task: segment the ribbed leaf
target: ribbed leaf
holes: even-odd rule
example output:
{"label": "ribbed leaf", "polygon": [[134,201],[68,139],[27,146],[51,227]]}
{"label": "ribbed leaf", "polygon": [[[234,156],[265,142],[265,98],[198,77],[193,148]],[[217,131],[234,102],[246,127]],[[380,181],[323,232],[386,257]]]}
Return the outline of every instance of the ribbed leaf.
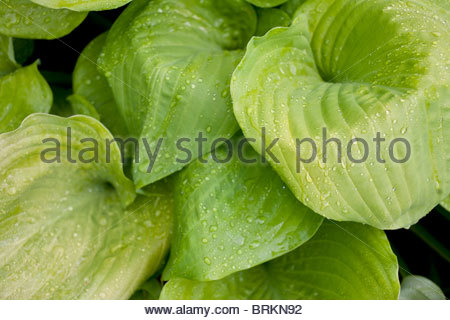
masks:
{"label": "ribbed leaf", "polygon": [[[134,185],[123,175],[119,148],[114,143],[110,149],[110,162],[106,160],[106,139],[112,139],[110,133],[97,121],[89,117],[79,116],[66,119],[55,116],[38,114],[27,117],[18,130],[0,135],[0,146],[3,151],[0,156],[0,278],[0,299],[120,299],[129,298],[142,282],[150,277],[159,267],[168,249],[172,224],[172,198],[164,185],[152,186],[155,190],[147,196],[139,196],[135,201]],[[96,154],[91,149],[95,143],[81,140],[86,138],[95,139],[98,143],[98,161],[86,163]],[[60,143],[60,162],[47,163],[57,157],[56,142],[44,139],[58,139]],[[69,157],[76,159],[76,163],[69,163]],[[71,138],[67,137],[68,126],[71,130]]]}
{"label": "ribbed leaf", "polygon": [[122,6],[130,2],[132,0],[30,0],[33,2],[40,5],[56,9],[67,8],[71,10],[78,11],[93,11],[108,10],[117,8]]}
{"label": "ribbed leaf", "polygon": [[258,7],[266,8],[275,7],[284,3],[289,0],[245,0],[248,2]]}
{"label": "ribbed leaf", "polygon": [[48,113],[52,104],[52,92],[49,86],[37,69],[37,62],[32,65],[19,69],[0,78],[0,133],[6,132],[16,129],[20,124],[24,118],[33,113]]}
{"label": "ribbed leaf", "polygon": [[424,277],[420,276],[407,276],[402,282],[401,286],[400,299],[403,300],[445,300],[446,298],[442,291],[435,283],[428,279]]}
{"label": "ribbed leaf", "polygon": [[66,9],[58,10],[47,8],[36,4],[28,0],[2,0],[0,3],[0,33],[11,37],[37,39],[53,39],[61,37],[68,34],[80,24],[87,17],[87,12],[74,12]]}
{"label": "ribbed leaf", "polygon": [[208,141],[204,143],[203,154],[210,151],[213,140],[219,137],[231,137],[238,129],[232,110],[229,86],[232,72],[242,57],[243,49],[256,29],[256,15],[252,7],[242,0],[166,0],[144,1],[139,0],[133,2],[117,20],[108,34],[107,42],[99,61],[113,90],[114,95],[131,136],[147,139],[149,150],[156,150],[161,138],[163,142],[153,167],[149,168],[150,162],[141,138],[140,163],[134,166],[133,177],[138,188],[150,184],[179,170],[186,165],[175,161],[185,154],[176,148],[176,141],[180,138],[187,138],[192,140],[185,146],[193,151],[193,160],[200,156],[195,140],[201,131]]}
{"label": "ribbed leaf", "polygon": [[73,75],[73,89],[75,94],[84,97],[97,111],[100,117],[101,122],[116,136],[127,137],[127,131],[125,122],[121,116],[110,87],[104,75],[97,70],[97,61],[105,43],[107,34],[104,33],[93,40],[82,52],[75,67]]}
{"label": "ribbed leaf", "polygon": [[[298,247],[310,239],[322,224],[322,218],[303,205],[295,198],[269,166],[262,163],[257,153],[249,149],[243,160],[238,157],[240,139],[234,139],[233,159],[225,164],[217,163],[210,154],[206,164],[196,161],[179,174],[175,182],[175,194],[176,230],[170,259],[163,275],[163,280],[183,278],[206,281],[220,279],[235,272],[253,267],[282,255]],[[230,149],[223,147],[213,154],[216,159],[227,159]],[[254,159],[255,164],[243,164],[244,159]]]}
{"label": "ribbed leaf", "polygon": [[370,227],[352,223],[335,223],[325,220],[316,235],[309,241],[294,251],[277,259],[249,270],[236,273],[224,279],[210,282],[203,282],[178,279],[169,281],[162,290],[161,299],[314,299],[397,299],[399,292],[398,267],[396,257],[392,252],[387,239],[383,232]]}
{"label": "ribbed leaf", "polygon": [[[355,1],[351,0],[322,0],[308,2],[301,6],[291,27],[274,29],[262,38],[255,38],[250,43],[245,57],[233,76],[232,89],[235,114],[246,136],[256,139],[255,147],[260,153],[263,127],[266,131],[267,146],[274,139],[280,139],[273,152],[278,161],[272,158],[272,165],[298,198],[316,212],[335,220],[360,222],[384,229],[393,229],[407,227],[415,223],[447,196],[450,190],[450,85],[449,16],[445,10],[426,1],[409,2],[388,0]],[[363,138],[367,143],[367,159],[359,164],[346,155],[349,144],[353,159],[364,159],[364,146],[360,143],[351,143],[354,138]],[[313,151],[310,143],[304,143],[298,147],[297,141],[312,138],[317,147],[317,157],[311,162],[299,161],[300,157],[308,161]],[[323,140],[337,137],[340,141],[342,155],[339,160],[337,143],[331,141],[324,149]],[[406,139],[411,151],[409,160],[404,141],[389,148],[394,139]],[[385,142],[375,143],[378,135]]]}
{"label": "ribbed leaf", "polygon": [[0,36],[0,77],[1,77],[15,70],[18,66],[16,62],[14,57],[14,53],[13,42],[11,38],[1,35]]}

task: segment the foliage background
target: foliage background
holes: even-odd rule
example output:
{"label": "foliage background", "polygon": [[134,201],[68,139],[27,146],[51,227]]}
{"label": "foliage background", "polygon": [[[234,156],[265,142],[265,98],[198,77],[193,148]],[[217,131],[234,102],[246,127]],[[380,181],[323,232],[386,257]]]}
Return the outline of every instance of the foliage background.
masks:
{"label": "foliage background", "polygon": [[[92,39],[109,29],[115,20],[123,10],[123,8],[100,12],[90,12],[86,20],[68,36],[54,40],[18,40],[15,44],[16,56],[19,63],[26,65],[40,59],[40,70],[53,89],[54,99],[53,113],[58,113],[62,115],[66,112],[68,105],[65,98],[71,94],[72,82],[72,73],[79,54]],[[416,225],[407,230],[386,231],[391,245],[399,260],[401,278],[410,274],[425,276],[440,286],[446,296],[450,296],[450,253],[448,248],[450,224],[450,213],[443,208],[439,206]]]}

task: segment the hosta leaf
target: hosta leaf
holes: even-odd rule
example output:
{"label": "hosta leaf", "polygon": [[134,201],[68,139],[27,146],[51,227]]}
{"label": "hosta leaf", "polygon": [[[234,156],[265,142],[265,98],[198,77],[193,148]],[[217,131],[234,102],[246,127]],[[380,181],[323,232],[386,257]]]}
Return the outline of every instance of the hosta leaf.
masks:
{"label": "hosta leaf", "polygon": [[6,36],[0,35],[0,77],[1,77],[15,70],[18,66],[16,62],[14,57],[14,53],[13,42],[11,38]]}
{"label": "hosta leaf", "polygon": [[445,300],[446,298],[442,291],[435,283],[428,279],[424,277],[420,276],[415,276],[411,275],[403,279],[401,286],[400,299],[403,300]]}
{"label": "hosta leaf", "polygon": [[302,4],[305,3],[306,0],[290,0],[281,6],[281,9],[287,13],[290,17],[293,17],[295,13]]}
{"label": "hosta leaf", "polygon": [[266,9],[257,9],[258,23],[257,27],[256,36],[262,36],[268,31],[275,27],[286,27],[290,25],[291,20],[289,16],[282,10],[273,8]]}
{"label": "hosta leaf", "polygon": [[[297,197],[316,212],[335,220],[361,222],[383,229],[407,227],[415,223],[447,196],[450,190],[450,82],[449,19],[445,10],[426,1],[409,2],[388,0],[353,1],[349,0],[308,1],[301,6],[291,27],[274,29],[262,38],[254,38],[250,43],[245,57],[233,76],[232,91],[235,114],[246,136],[257,139],[253,146],[261,153],[264,128],[267,145],[277,138],[281,139],[272,150],[275,158],[269,157],[273,166]],[[312,139],[317,148],[317,157],[311,157],[313,150],[310,142],[298,145],[297,140]],[[338,139],[341,144],[341,158],[337,142],[331,142],[324,148],[323,141],[331,138]],[[365,139],[367,146],[351,142],[354,138]],[[377,136],[385,142],[374,143]],[[353,159],[347,156],[349,145]],[[393,144],[395,139],[403,139],[401,143]],[[406,145],[410,146],[409,158]]]}
{"label": "hosta leaf", "polygon": [[275,7],[284,3],[289,0],[245,0],[248,2],[258,7],[267,8],[271,7]]}
{"label": "hosta leaf", "polygon": [[73,75],[73,87],[74,93],[85,98],[89,102],[93,105],[99,114],[101,122],[116,136],[126,137],[127,133],[125,122],[122,118],[110,87],[104,75],[97,70],[97,61],[106,40],[107,33],[104,33],[93,40],[82,52],[77,62]]}
{"label": "hosta leaf", "polygon": [[0,133],[6,132],[16,129],[20,124],[24,118],[33,113],[46,113],[50,110],[52,103],[52,93],[48,84],[38,71],[36,62],[29,66],[21,68],[0,78]]}
{"label": "hosta leaf", "polygon": [[[234,149],[220,148],[214,154],[215,159],[227,159],[230,149],[233,154],[232,160],[224,164],[217,163],[210,154],[206,164],[196,161],[179,174],[175,182],[175,194],[176,230],[170,259],[163,275],[163,279],[183,278],[199,280],[216,280],[241,270],[247,269],[282,255],[296,248],[311,238],[322,224],[322,218],[303,205],[295,198],[269,166],[262,163],[257,153],[252,150],[246,153],[243,160],[238,157],[240,139],[234,139]],[[253,164],[243,164],[246,158],[257,162]]]}
{"label": "hosta leaf", "polygon": [[75,12],[64,9],[59,10],[47,8],[36,4],[28,0],[0,0],[0,33],[11,37],[37,39],[53,39],[61,37],[68,34],[80,24],[87,17],[87,12]]}
{"label": "hosta leaf", "polygon": [[78,11],[96,11],[114,9],[122,6],[130,2],[132,0],[30,0],[33,2],[40,5],[47,7],[56,9],[67,8],[71,10]]}
{"label": "hosta leaf", "polygon": [[313,238],[297,249],[277,259],[249,270],[236,273],[221,280],[206,282],[193,281],[182,279],[171,280],[164,287],[161,295],[161,299],[306,299],[397,299],[399,293],[398,268],[396,257],[391,250],[388,240],[383,232],[370,227],[352,223],[336,223],[325,220],[321,227]]}
{"label": "hosta leaf", "polygon": [[[233,115],[229,87],[232,72],[242,57],[244,48],[256,29],[256,15],[253,8],[242,0],[169,0],[141,1],[133,1],[108,32],[107,41],[99,61],[111,86],[122,117],[126,122],[127,128],[131,136],[147,139],[148,149],[140,139],[140,162],[133,167],[133,177],[138,188],[142,187],[169,175],[186,165],[175,160],[185,155],[176,146],[176,141],[181,138],[192,139],[184,145],[193,151],[192,161],[200,155],[195,140],[201,131],[208,141],[204,143],[202,154],[210,152],[212,141],[219,137],[230,137],[239,129]],[[155,161],[146,156],[146,150],[156,150],[159,144],[160,150]]]}
{"label": "hosta leaf", "polygon": [[[171,226],[172,198],[164,185],[156,186],[152,196],[139,196],[135,201],[134,185],[123,175],[119,147],[112,143],[109,162],[107,158],[106,139],[112,139],[111,135],[97,120],[84,116],[76,116],[68,119],[55,116],[38,114],[29,116],[17,130],[0,135],[0,146],[3,151],[0,156],[0,246],[0,299],[120,299],[129,298],[142,282],[158,270],[168,248]],[[98,146],[98,162],[87,162],[94,158],[93,143],[80,139],[96,139]],[[60,143],[60,162],[47,163],[57,158],[56,142],[44,139],[58,139]],[[69,162],[69,157],[76,159],[75,163]],[[69,137],[68,126],[71,130]]]}

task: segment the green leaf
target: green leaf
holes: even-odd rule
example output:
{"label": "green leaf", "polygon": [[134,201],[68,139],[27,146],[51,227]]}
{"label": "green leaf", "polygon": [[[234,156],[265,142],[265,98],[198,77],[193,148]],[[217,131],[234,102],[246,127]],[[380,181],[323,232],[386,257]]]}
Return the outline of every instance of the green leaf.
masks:
{"label": "green leaf", "polygon": [[97,111],[102,123],[116,136],[127,137],[127,130],[125,122],[121,116],[119,109],[116,103],[111,89],[104,75],[97,70],[97,61],[100,54],[105,43],[107,34],[105,33],[92,40],[89,44],[82,52],[75,67],[73,75],[73,90],[75,94],[84,97]]}
{"label": "green leaf", "polygon": [[12,72],[17,69],[18,66],[15,60],[14,55],[14,51],[12,39],[8,37],[1,35],[0,36],[0,77]]}
{"label": "green leaf", "polygon": [[58,10],[43,7],[28,0],[2,0],[0,3],[0,33],[11,37],[35,39],[52,39],[59,38],[68,34],[84,21],[88,13],[83,11],[79,13],[64,9]]}
{"label": "green leaf", "polygon": [[256,36],[260,36],[264,35],[268,31],[275,27],[287,27],[291,22],[290,18],[283,10],[271,8],[266,9],[258,9],[256,10],[258,18],[257,30],[255,34]]}
{"label": "green leaf", "polygon": [[292,300],[323,299],[397,299],[399,292],[398,267],[396,258],[383,231],[354,223],[336,223],[329,221],[324,221],[321,228],[313,238],[297,249],[277,259],[249,270],[236,273],[224,279],[210,282],[203,282],[180,279],[171,280],[164,287],[160,299],[288,299]]}
{"label": "green leaf", "polygon": [[425,277],[412,275],[404,278],[401,285],[400,300],[446,300],[446,298],[442,291],[435,283]]}
{"label": "green leaf", "polygon": [[450,12],[450,3],[448,1],[444,0],[429,0],[432,2],[440,6]]}
{"label": "green leaf", "polygon": [[50,110],[52,103],[52,93],[50,88],[45,80],[38,71],[37,62],[32,65],[18,69],[14,72],[0,78],[0,133],[6,132],[16,129],[20,124],[24,118],[33,113],[46,113]]}
{"label": "green leaf", "polygon": [[[104,126],[94,119],[84,116],[65,118],[49,115],[38,114],[27,117],[18,130],[0,135],[0,146],[3,151],[0,156],[0,213],[0,299],[128,299],[142,282],[158,270],[168,249],[172,225],[172,196],[164,191],[149,197],[139,196],[135,201],[134,185],[123,174],[119,149],[116,144],[111,144],[110,161],[106,160],[106,141],[113,138]],[[88,138],[98,141],[98,162],[87,162],[94,154],[92,142],[81,141]],[[48,163],[58,155],[55,142],[43,139],[57,139],[60,143],[60,162]],[[164,185],[153,188],[166,190]],[[71,139],[66,131],[71,127]],[[69,162],[69,157],[76,159],[75,163]]]}
{"label": "green leaf", "polygon": [[134,293],[130,299],[133,300],[158,300],[162,289],[162,286],[160,282],[156,279],[151,279],[146,282]]}
{"label": "green leaf", "polygon": [[248,2],[258,7],[266,8],[275,7],[284,3],[289,0],[245,0]]}
{"label": "green leaf", "polygon": [[[178,175],[175,181],[175,202],[176,230],[170,258],[162,279],[184,278],[204,281],[220,279],[235,272],[253,267],[289,252],[306,242],[315,234],[324,219],[300,203],[286,187],[278,176],[267,164],[263,164],[257,153],[250,149],[241,160],[238,156],[241,139],[233,139],[234,149],[223,147],[214,152],[215,159],[225,159],[233,152],[232,160],[224,164],[219,163],[210,155],[203,164],[198,160],[190,165]],[[241,161],[253,158],[254,164],[246,164]]]}
{"label": "green leaf", "polygon": [[[187,138],[192,140],[185,146],[193,151],[193,160],[202,154],[210,152],[213,140],[219,137],[230,138],[239,128],[233,115],[229,86],[232,72],[242,57],[243,49],[256,29],[256,15],[253,8],[242,0],[169,0],[139,1],[132,2],[115,23],[109,32],[106,44],[99,62],[111,86],[120,110],[120,116],[124,118],[129,132],[131,136],[140,138],[140,162],[133,167],[133,179],[139,188],[161,179],[183,168],[185,164],[178,163],[175,159],[185,156],[174,144],[180,138]],[[141,139],[146,137],[150,151],[156,150],[160,143],[160,151],[153,167]],[[203,137],[208,139],[200,155],[195,140],[198,136],[203,131]]]}
{"label": "green leaf", "polygon": [[450,212],[450,194],[440,205],[446,209],[446,210]]}
{"label": "green leaf", "polygon": [[290,17],[293,17],[296,12],[301,5],[307,1],[305,0],[289,0],[281,6],[281,9],[287,13]]}
{"label": "green leaf", "polygon": [[[450,193],[450,85],[449,16],[445,11],[427,1],[401,2],[390,0],[363,1],[356,4],[350,0],[321,0],[308,2],[301,6],[291,27],[274,29],[262,38],[255,38],[249,43],[246,55],[234,74],[231,88],[235,115],[246,137],[255,139],[254,148],[261,153],[263,137],[268,145],[276,138],[281,139],[272,151],[278,161],[270,157],[271,163],[299,200],[321,215],[334,220],[362,222],[383,229],[397,229],[415,224]],[[332,141],[324,148],[323,141],[332,138],[340,140],[342,157],[338,157],[338,144]],[[357,164],[346,155],[350,145],[353,159],[362,159],[367,149],[367,160]],[[316,158],[312,157],[313,149],[310,142],[297,144],[304,139],[312,139],[317,148]],[[356,137],[366,140],[367,147],[352,143]],[[378,133],[384,142],[374,143]],[[390,146],[396,139],[405,139],[395,144],[391,151]],[[410,158],[405,146],[407,142],[410,147]]]}
{"label": "green leaf", "polygon": [[30,0],[33,2],[40,5],[51,8],[58,9],[65,8],[76,11],[97,11],[114,9],[122,6],[130,2],[132,0]]}

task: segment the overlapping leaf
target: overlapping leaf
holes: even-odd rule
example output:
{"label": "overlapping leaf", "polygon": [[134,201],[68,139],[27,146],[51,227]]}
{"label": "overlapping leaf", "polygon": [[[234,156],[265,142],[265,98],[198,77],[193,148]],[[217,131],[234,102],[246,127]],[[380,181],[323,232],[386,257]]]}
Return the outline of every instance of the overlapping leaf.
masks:
{"label": "overlapping leaf", "polygon": [[[379,0],[356,2],[349,0],[321,0],[307,2],[301,6],[291,27],[274,29],[262,38],[255,38],[249,44],[247,54],[233,76],[232,89],[235,114],[246,136],[256,139],[255,148],[261,153],[262,128],[266,129],[267,144],[279,137],[271,164],[300,200],[318,213],[335,220],[360,222],[384,229],[396,229],[414,224],[448,195],[450,186],[450,90],[449,13],[428,1],[416,1],[412,2]],[[323,141],[336,137],[341,143],[341,149],[332,141],[325,148]],[[314,152],[311,143],[298,144],[304,139],[312,139],[316,146],[316,157],[311,157]],[[365,140],[369,147],[364,147],[356,138]],[[347,156],[346,149],[350,149],[354,160]],[[378,136],[381,141],[379,147],[374,141]]]}
{"label": "overlapping leaf", "polygon": [[56,9],[67,8],[71,10],[78,11],[94,11],[114,9],[122,6],[130,2],[132,0],[30,0],[33,2],[40,5]]}
{"label": "overlapping leaf", "polygon": [[400,299],[403,300],[445,300],[446,298],[442,291],[435,283],[428,279],[424,277],[420,276],[407,276],[402,282],[401,286]]}
{"label": "overlapping leaf", "polygon": [[0,33],[12,37],[38,39],[55,39],[67,35],[81,23],[87,15],[87,12],[75,12],[65,9],[57,10],[44,7],[36,4],[28,0],[0,0]]}
{"label": "overlapping leaf", "polygon": [[[90,103],[97,111],[103,124],[116,136],[127,137],[127,131],[125,122],[121,116],[110,87],[104,75],[98,71],[97,61],[106,40],[106,33],[94,39],[82,52],[77,62],[73,75],[73,90],[75,95],[83,97],[71,97],[72,104],[76,107],[84,104],[88,109]],[[88,103],[82,101],[84,97]],[[84,112],[78,109],[78,112]]]}
{"label": "overlapping leaf", "polygon": [[179,279],[169,281],[162,290],[161,299],[311,299],[397,299],[399,292],[398,267],[396,257],[392,252],[387,239],[383,232],[370,227],[352,223],[335,223],[325,220],[316,235],[309,241],[297,249],[275,260],[249,270],[236,273],[222,280],[203,282]]}
{"label": "overlapping leaf", "polygon": [[[3,151],[0,157],[0,243],[0,299],[120,299],[129,298],[142,282],[150,277],[159,267],[168,249],[172,224],[172,198],[164,185],[154,185],[148,195],[135,197],[133,184],[123,175],[120,152],[117,145],[112,144],[109,152],[106,147],[107,141],[112,139],[110,133],[97,121],[89,117],[79,116],[66,119],[50,115],[39,114],[28,117],[18,130],[0,135],[0,146]],[[97,150],[93,139],[97,140]]]}
{"label": "overlapping leaf", "polygon": [[[253,8],[242,0],[166,0],[144,1],[133,1],[110,30],[102,55],[99,60],[111,86],[122,117],[131,136],[138,137],[141,143],[139,164],[134,165],[133,176],[138,188],[149,184],[171,174],[186,165],[175,160],[185,155],[176,146],[176,142],[181,138],[191,139],[186,145],[192,152],[192,160],[210,151],[213,140],[219,137],[230,137],[239,129],[233,115],[229,87],[232,72],[242,57],[244,48],[256,29],[256,15]],[[194,139],[198,137],[200,131],[207,140],[201,153]],[[160,149],[155,162],[147,156],[146,150],[157,150],[159,145]],[[148,146],[142,143],[142,138],[147,138]]]}
{"label": "overlapping leaf", "polygon": [[21,68],[0,78],[0,133],[6,132],[16,129],[20,124],[24,118],[33,113],[48,113],[52,104],[52,92],[49,86],[38,70],[36,62],[29,66]]}
{"label": "overlapping leaf", "polygon": [[14,51],[12,38],[1,35],[0,36],[0,77],[1,77],[15,70],[18,66],[15,60],[14,55]]}
{"label": "overlapping leaf", "polygon": [[[241,270],[247,269],[282,255],[300,246],[311,238],[322,223],[322,218],[300,203],[291,193],[276,174],[267,164],[263,164],[257,153],[252,150],[242,153],[243,140],[236,138],[232,150],[227,147],[220,148],[206,159],[196,161],[178,175],[175,182],[176,231],[169,261],[162,279],[185,278],[199,280],[217,280]],[[231,161],[223,164],[217,162],[228,158],[232,155]],[[254,164],[246,164],[242,161],[252,161]]]}

